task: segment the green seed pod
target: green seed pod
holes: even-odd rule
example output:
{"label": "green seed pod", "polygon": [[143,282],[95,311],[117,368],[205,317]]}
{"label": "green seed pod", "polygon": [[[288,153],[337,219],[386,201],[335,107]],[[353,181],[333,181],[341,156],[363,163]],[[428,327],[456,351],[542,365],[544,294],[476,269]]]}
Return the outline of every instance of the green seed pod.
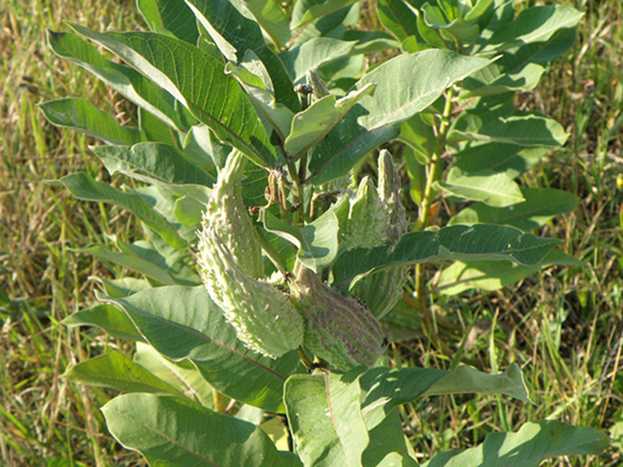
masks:
{"label": "green seed pod", "polygon": [[[389,221],[388,214],[383,204],[379,198],[377,190],[372,181],[369,177],[364,177],[361,181],[354,199],[350,200],[348,216],[347,220],[342,222],[340,226],[340,248],[347,250],[355,248],[372,248],[383,244],[386,238],[386,231]],[[339,218],[344,216],[337,212]],[[340,210],[341,212],[346,206]]]}
{"label": "green seed pod", "polygon": [[[383,205],[387,218],[387,222],[384,227],[384,237],[394,243],[397,242],[400,237],[406,233],[407,227],[405,211],[402,205],[402,200],[400,177],[393,163],[391,154],[385,150],[381,150],[378,161],[378,192],[380,201]],[[374,316],[379,319],[386,315],[395,305],[402,296],[405,282],[407,269],[403,267],[396,267],[391,269],[376,273],[366,277],[357,283],[351,291],[354,295],[365,302]]]}
{"label": "green seed pod", "polygon": [[244,272],[254,278],[260,278],[264,276],[263,262],[259,237],[245,206],[242,195],[242,176],[247,160],[240,151],[233,151],[229,156],[224,167],[219,171],[217,183],[213,190],[207,211],[204,215],[204,223],[210,226],[225,243],[235,261]]}
{"label": "green seed pod", "polygon": [[239,267],[228,248],[211,226],[204,221],[202,230],[199,235],[198,265],[201,276],[211,298],[222,310],[227,321],[235,328],[238,339],[242,341],[246,347],[269,357],[276,358],[300,346],[303,342],[304,322],[301,314],[294,306],[290,297],[268,282],[252,278]]}
{"label": "green seed pod", "polygon": [[364,304],[359,301],[344,297],[338,292],[328,287],[312,270],[302,267],[291,288],[296,305],[302,312],[306,321],[304,343],[313,353],[339,370],[346,371],[361,364],[371,367],[385,350],[385,338],[380,325]]}

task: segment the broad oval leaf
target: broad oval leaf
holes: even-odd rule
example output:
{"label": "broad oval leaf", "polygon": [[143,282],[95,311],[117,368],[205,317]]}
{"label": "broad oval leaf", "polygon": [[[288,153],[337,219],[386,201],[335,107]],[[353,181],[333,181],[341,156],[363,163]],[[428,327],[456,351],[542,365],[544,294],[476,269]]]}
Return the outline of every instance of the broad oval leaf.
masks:
{"label": "broad oval leaf", "polygon": [[102,161],[110,173],[120,172],[132,178],[151,184],[160,184],[165,186],[169,184],[189,184],[211,186],[215,183],[215,179],[192,161],[188,156],[173,146],[162,143],[145,142],[130,146],[94,146],[90,148]]}
{"label": "broad oval leaf", "polygon": [[512,180],[535,167],[538,162],[547,154],[548,149],[539,147],[529,148],[514,144],[497,143],[496,142],[473,146],[456,153],[459,159],[449,171],[446,181],[450,182],[466,174],[474,174],[490,172],[505,172]]}
{"label": "broad oval leaf", "polygon": [[138,128],[122,126],[110,115],[99,109],[89,102],[82,99],[66,98],[46,102],[39,105],[45,116],[52,124],[81,132],[111,144],[131,144],[138,143],[141,138]]}
{"label": "broad oval leaf", "polygon": [[535,42],[546,42],[555,33],[561,29],[575,28],[583,16],[581,12],[571,7],[560,5],[549,5],[551,6],[533,7],[522,10],[515,20],[508,24],[503,28],[498,29],[488,41],[487,46],[479,53],[492,53]]}
{"label": "broad oval leaf", "polygon": [[63,320],[62,324],[69,327],[82,326],[95,326],[100,328],[112,336],[121,339],[143,342],[143,338],[127,315],[116,307],[112,305],[101,304],[90,308],[73,313]]}
{"label": "broad oval leaf", "polygon": [[190,126],[196,123],[193,118],[184,107],[176,108],[174,97],[149,79],[130,67],[105,59],[95,46],[72,33],[60,33],[48,31],[47,38],[48,45],[59,56],[77,64],[96,76],[115,90],[168,125],[182,132],[186,132]]}
{"label": "broad oval leaf", "polygon": [[361,458],[369,440],[360,405],[360,387],[357,373],[361,371],[361,366],[344,375],[338,375],[327,372],[318,372],[312,375],[294,375],[287,379],[284,389],[284,399],[288,417],[297,452],[306,467],[336,467],[341,466],[362,467]]}
{"label": "broad oval leaf", "polygon": [[216,467],[301,467],[300,461],[292,453],[278,451],[268,436],[261,429],[250,423],[225,415],[219,414],[187,399],[171,396],[144,394],[130,394],[114,398],[102,408],[110,433],[126,448],[141,452],[150,464],[165,467],[195,466]]}
{"label": "broad oval leaf", "polygon": [[291,29],[295,29],[299,28],[305,24],[339,10],[354,3],[356,0],[299,0],[296,3],[292,11],[291,23],[290,24]]}
{"label": "broad oval leaf", "polygon": [[147,342],[163,355],[175,362],[187,358],[192,361],[205,379],[220,392],[248,404],[273,412],[283,411],[283,385],[288,376],[303,369],[295,352],[291,352],[276,360],[262,356],[248,349],[237,339],[235,330],[224,318],[221,310],[213,304],[204,287],[185,287],[176,286],[157,288],[138,293],[124,299],[100,298],[123,308]]}
{"label": "broad oval leaf", "polygon": [[444,50],[428,50],[414,54],[404,54],[396,57],[379,66],[356,83],[353,89],[360,89],[369,84],[376,84],[374,97],[363,100],[354,107],[327,136],[323,141],[314,147],[310,166],[312,183],[321,184],[344,175],[366,154],[380,144],[398,136],[400,124],[433,103],[449,86],[491,63],[489,60],[464,56]]}
{"label": "broad oval leaf", "polygon": [[145,21],[153,32],[160,33],[169,32],[176,37],[195,46],[199,37],[199,32],[196,24],[196,20],[192,12],[184,3],[177,0],[137,0],[137,6]]}
{"label": "broad oval leaf", "polygon": [[500,208],[520,203],[525,200],[519,187],[506,173],[490,173],[486,174],[466,175],[455,178],[450,182],[437,182],[435,186],[453,195],[463,199],[475,201],[480,201],[486,205]]}
{"label": "broad oval leaf", "polygon": [[57,181],[49,182],[55,185],[64,186],[76,197],[83,200],[114,204],[128,210],[136,215],[140,220],[160,234],[165,241],[175,248],[187,248],[187,244],[180,236],[177,230],[163,215],[158,212],[136,193],[124,192],[118,190],[105,183],[98,182],[85,173],[75,173],[66,176]]}
{"label": "broad oval leaf", "polygon": [[435,232],[429,231],[408,233],[401,238],[395,246],[388,245],[366,250],[356,249],[344,253],[337,258],[333,266],[333,286],[345,290],[350,290],[358,280],[371,273],[393,267],[435,261],[442,259],[467,260],[508,260],[525,265],[533,265],[542,260],[560,241],[556,239],[538,237],[511,227],[483,224],[479,224],[472,226],[451,226],[442,228]]}
{"label": "broad oval leaf", "polygon": [[89,386],[105,387],[128,393],[138,392],[160,394],[168,394],[183,396],[181,392],[133,361],[122,353],[112,352],[92,358],[84,362],[79,363],[69,368],[62,376],[67,380]]}
{"label": "broad oval leaf", "polygon": [[571,212],[578,205],[578,197],[572,194],[561,190],[547,188],[525,188],[520,191],[525,201],[506,207],[496,207],[488,206],[482,203],[477,203],[461,211],[449,221],[448,225],[454,225],[458,224],[469,225],[480,223],[508,225],[526,232],[541,227],[556,215]]}
{"label": "broad oval leaf", "polygon": [[461,467],[468,466],[507,467],[511,464],[515,467],[536,467],[546,458],[575,455],[598,455],[609,445],[609,439],[604,433],[589,427],[578,428],[552,420],[524,424],[517,433],[510,433],[504,432],[488,434],[482,444],[474,448],[462,451],[450,451],[439,454],[421,467]]}
{"label": "broad oval leaf", "polygon": [[252,50],[260,59],[268,71],[272,80],[277,102],[282,103],[293,112],[300,112],[300,102],[297,94],[294,90],[292,82],[283,64],[276,55],[266,44],[260,27],[252,18],[251,12],[246,11],[246,15],[237,9],[236,4],[244,10],[244,4],[227,0],[185,0],[199,21],[212,35],[213,31],[232,47],[238,62],[242,60],[247,50]]}
{"label": "broad oval leaf", "polygon": [[446,295],[456,295],[466,290],[475,289],[490,291],[498,290],[509,285],[514,284],[546,267],[556,265],[571,267],[587,267],[586,263],[574,258],[559,250],[553,249],[547,254],[543,260],[533,266],[525,266],[514,264],[509,261],[472,261],[466,262],[458,261],[450,265],[443,270],[435,283],[435,290]]}
{"label": "broad oval leaf", "polygon": [[178,39],[160,34],[142,32],[102,34],[72,23],[73,28],[79,33],[114,52],[146,76],[173,95],[178,100],[199,120],[209,126],[221,140],[234,146],[256,163],[263,166],[271,165],[277,161],[277,157],[261,122],[244,92],[234,78],[223,73],[223,63],[198,48]]}

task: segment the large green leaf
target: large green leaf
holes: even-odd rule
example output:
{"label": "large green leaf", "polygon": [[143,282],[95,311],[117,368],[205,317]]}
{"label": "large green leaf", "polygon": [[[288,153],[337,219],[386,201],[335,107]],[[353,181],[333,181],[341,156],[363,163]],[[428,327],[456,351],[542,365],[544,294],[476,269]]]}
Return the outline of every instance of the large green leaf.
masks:
{"label": "large green leaf", "polygon": [[445,268],[436,281],[435,288],[441,293],[448,295],[455,295],[469,289],[476,289],[489,291],[498,290],[506,286],[514,284],[546,267],[556,265],[571,267],[586,267],[586,263],[572,257],[557,249],[553,249],[539,263],[529,266],[516,265],[509,261],[470,261],[466,262],[458,261]]}
{"label": "large green leaf", "polygon": [[325,137],[329,132],[357,102],[364,97],[373,95],[375,85],[369,84],[358,90],[352,92],[340,99],[333,95],[328,95],[317,101],[304,111],[296,114],[292,122],[291,130],[285,142],[285,149],[289,156],[297,159]]}
{"label": "large green leaf", "polygon": [[102,245],[94,245],[77,250],[79,252],[89,254],[98,258],[103,261],[111,262],[131,269],[144,275],[149,278],[157,281],[162,284],[174,285],[178,282],[173,279],[167,270],[162,268],[161,265],[139,256],[134,252],[126,252],[122,253],[110,251]]}
{"label": "large green leaf", "polygon": [[297,84],[305,82],[306,72],[310,69],[317,71],[324,65],[328,63],[346,57],[353,49],[356,43],[325,37],[313,38],[306,42],[287,51],[280,54],[282,61],[294,83]]}
{"label": "large green leaf", "polygon": [[516,364],[512,363],[507,370],[499,374],[488,374],[466,366],[460,366],[452,371],[423,368],[407,368],[391,370],[384,367],[376,367],[361,377],[361,386],[363,390],[368,391],[363,404],[364,411],[372,409],[378,405],[383,405],[386,414],[399,405],[411,402],[419,398],[432,395],[474,393],[489,394],[503,394],[526,402],[530,402],[521,371]]}
{"label": "large green leaf", "polygon": [[183,396],[183,394],[174,387],[157,377],[125,355],[119,352],[113,352],[95,357],[71,367],[64,373],[63,377],[68,380],[89,386],[105,387],[128,393],[135,392],[162,394],[169,394]]}
{"label": "large green leaf", "polygon": [[494,53],[535,42],[546,42],[559,30],[564,29],[575,28],[584,14],[573,8],[561,5],[549,5],[551,6],[533,7],[522,10],[516,19],[503,28],[498,29],[488,41],[487,46],[479,53]]}
{"label": "large green leaf", "polygon": [[278,451],[270,439],[261,429],[250,423],[225,415],[219,414],[187,399],[170,396],[143,394],[129,394],[113,399],[102,408],[109,431],[126,448],[141,452],[152,466],[167,467],[195,466],[216,467],[246,466],[261,467],[298,467],[302,463],[291,453]]}
{"label": "large green leaf", "polygon": [[356,0],[298,0],[295,5],[292,12],[291,23],[290,22],[291,29],[295,29],[299,28],[305,24],[339,10],[354,3]]}
{"label": "large green leaf", "polygon": [[450,182],[467,174],[485,173],[489,171],[506,173],[512,180],[520,175],[534,168],[541,158],[547,154],[548,149],[539,147],[529,148],[515,144],[497,143],[486,143],[467,148],[457,153],[459,159],[450,170],[446,180]]}
{"label": "large green leaf", "polygon": [[83,310],[73,313],[64,319],[61,323],[69,327],[82,326],[96,326],[102,329],[115,338],[130,340],[142,342],[143,338],[127,315],[116,307],[111,305],[102,304]]}
{"label": "large green leaf", "polygon": [[451,131],[447,139],[454,143],[464,140],[471,141],[477,141],[482,143],[493,142],[518,145],[526,147],[533,147],[537,146],[554,147],[562,146],[569,136],[558,122],[535,112],[523,112],[517,111],[512,115],[493,120],[474,132]]}
{"label": "large green leaf", "polygon": [[528,63],[516,71],[509,71],[504,66],[499,63],[495,63],[486,68],[465,79],[462,87],[461,98],[467,98],[480,95],[490,95],[512,91],[525,90],[530,90],[534,89],[545,71],[545,67],[536,63]]}
{"label": "large green leaf", "polygon": [[224,75],[222,62],[205,52],[179,39],[159,34],[142,32],[102,34],[72,23],[73,28],[82,35],[111,50],[179,100],[196,118],[210,127],[220,139],[232,145],[258,164],[265,166],[271,165],[277,161],[270,139],[254,110],[252,105],[234,77]]}
{"label": "large green leaf", "polygon": [[166,382],[191,399],[198,401],[204,406],[210,408],[214,408],[213,388],[205,381],[198,370],[187,360],[183,360],[179,362],[173,362],[165,358],[152,347],[146,344],[141,343],[137,343],[134,358],[135,362],[162,380]]}
{"label": "large green leaf", "polygon": [[119,172],[149,184],[192,184],[208,186],[212,186],[215,182],[214,178],[197,165],[181,151],[170,144],[147,142],[137,144],[133,146],[91,146],[92,151],[101,158],[105,166],[111,174]]}
{"label": "large green leaf", "polygon": [[386,414],[384,404],[380,404],[367,407],[362,411],[370,440],[362,456],[362,467],[418,467],[417,463],[412,456],[412,448],[405,436],[398,411],[393,410]]}
{"label": "large green leaf", "polygon": [[[238,62],[242,60],[247,50],[252,50],[263,63],[272,79],[277,102],[281,103],[294,112],[298,112],[300,108],[300,102],[298,96],[294,90],[293,85],[283,64],[272,50],[266,45],[259,25],[253,20],[251,14],[247,11],[247,17],[228,0],[187,0],[197,19],[208,31],[218,45],[218,36],[228,44],[235,56],[235,60],[228,56],[228,60]],[[238,2],[239,7],[244,8],[243,4]]]}
{"label": "large green leaf", "polygon": [[320,372],[310,375],[292,375],[286,382],[284,389],[284,399],[291,430],[297,452],[306,467],[335,467],[339,466],[362,467],[361,458],[369,440],[360,405],[360,389],[358,375],[362,368],[358,368],[344,375],[331,374],[327,372]]}
{"label": "large green leaf", "polygon": [[360,89],[369,84],[377,84],[374,97],[363,100],[347,113],[345,117],[313,151],[313,157],[310,163],[313,184],[320,184],[344,175],[364,156],[378,145],[398,136],[401,123],[427,107],[440,97],[445,89],[460,80],[489,64],[489,60],[462,56],[452,52],[439,50],[430,50],[419,53],[400,55],[384,63],[365,76],[355,84],[354,89]]}
{"label": "large green leaf", "polygon": [[500,208],[516,204],[524,201],[520,187],[505,173],[493,173],[491,172],[487,174],[467,175],[455,178],[450,182],[438,182],[434,185],[453,195],[467,200],[480,201],[486,205]]}
{"label": "large green leaf", "polygon": [[176,109],[174,97],[149,79],[130,67],[105,59],[95,46],[87,42],[74,34],[68,33],[59,33],[48,31],[47,37],[48,45],[59,56],[75,63],[92,73],[116,91],[125,96],[131,101],[153,114],[170,126],[185,133],[192,124],[194,119],[185,108]]}
{"label": "large green leaf", "polygon": [[552,420],[533,423],[525,423],[517,433],[493,433],[486,436],[484,443],[474,448],[462,451],[450,451],[439,454],[421,467],[463,467],[467,466],[498,467],[536,467],[546,458],[575,455],[598,455],[608,446],[609,439],[604,433],[589,427],[578,428]]}
{"label": "large green leaf", "polygon": [[122,126],[110,115],[99,109],[89,102],[82,99],[66,98],[46,102],[39,105],[45,116],[52,124],[78,131],[112,144],[131,144],[138,143],[141,137],[138,128]]}
{"label": "large green leaf", "polygon": [[463,210],[453,217],[448,224],[453,225],[457,224],[468,225],[480,223],[508,225],[527,232],[542,226],[556,215],[570,212],[577,206],[578,200],[577,196],[561,190],[546,188],[525,188],[521,190],[524,201],[511,206],[503,207],[496,207],[488,206],[482,203],[477,203]]}
{"label": "large green leaf", "polygon": [[339,224],[335,212],[331,210],[326,212],[312,223],[299,228],[286,223],[276,218],[266,211],[262,211],[264,229],[292,243],[298,250],[297,255],[298,259],[309,268],[316,272],[330,264],[336,257],[338,250],[338,236]]}
{"label": "large green leaf", "polygon": [[139,219],[159,233],[165,241],[175,248],[186,248],[187,244],[180,236],[175,228],[158,212],[136,193],[124,192],[118,190],[105,183],[98,182],[85,173],[75,173],[66,176],[57,181],[49,182],[52,184],[66,187],[75,197],[84,200],[114,204],[135,214]]}
{"label": "large green leaf", "polygon": [[223,313],[211,300],[204,287],[176,287],[154,288],[123,299],[101,298],[121,306],[150,345],[163,355],[174,361],[189,358],[208,382],[220,392],[243,402],[273,412],[283,411],[283,383],[292,373],[300,371],[302,367],[295,352],[291,352],[276,360],[262,356],[246,348],[237,338],[234,328],[224,320]]}
{"label": "large green leaf", "polygon": [[278,49],[284,49],[291,38],[292,34],[285,13],[277,2],[273,0],[243,0],[244,4],[253,15],[262,28],[268,35],[274,43]]}
{"label": "large green leaf", "polygon": [[435,261],[442,259],[457,260],[508,260],[524,265],[536,264],[561,241],[554,239],[537,237],[511,227],[485,224],[478,224],[470,227],[457,225],[441,228],[438,232],[429,231],[408,233],[402,237],[394,247],[390,245],[367,250],[355,249],[342,254],[338,257],[333,266],[333,286],[350,290],[358,280],[371,273],[398,266]]}
{"label": "large green leaf", "polygon": [[178,0],[137,0],[137,6],[145,21],[153,32],[160,33],[169,32],[178,38],[195,46],[199,37],[199,33],[194,15],[185,3]]}
{"label": "large green leaf", "polygon": [[[379,17],[383,26],[393,33],[398,40],[402,42],[411,36],[419,37],[416,20],[416,16],[413,11],[409,8],[403,0],[378,0],[377,6]],[[426,2],[424,0],[412,0],[408,2],[417,8]]]}

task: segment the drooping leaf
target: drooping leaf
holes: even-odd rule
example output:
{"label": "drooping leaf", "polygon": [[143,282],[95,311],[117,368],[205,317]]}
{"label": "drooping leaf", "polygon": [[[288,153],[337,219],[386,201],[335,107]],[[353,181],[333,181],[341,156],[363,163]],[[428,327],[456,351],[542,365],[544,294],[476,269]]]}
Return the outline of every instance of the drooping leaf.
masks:
{"label": "drooping leaf", "polygon": [[328,211],[313,222],[301,228],[297,228],[278,219],[267,212],[262,211],[264,229],[288,241],[297,247],[298,251],[297,255],[298,259],[310,269],[316,272],[330,264],[336,257],[338,250],[338,235],[339,225],[337,217],[333,211]]}
{"label": "drooping leaf", "polygon": [[123,339],[142,342],[143,338],[127,315],[120,310],[116,306],[102,304],[83,310],[73,313],[64,319],[61,323],[69,327],[82,326],[95,326],[102,329],[115,338]]}
{"label": "drooping leaf", "polygon": [[159,233],[167,243],[176,248],[184,248],[188,245],[180,236],[176,229],[158,212],[154,209],[141,197],[137,193],[123,192],[118,190],[105,183],[99,182],[93,179],[87,173],[75,173],[66,176],[57,181],[49,182],[52,184],[65,187],[76,197],[83,200],[114,204],[135,214],[139,219]]}
{"label": "drooping leaf", "polygon": [[530,266],[525,266],[514,264],[509,261],[470,261],[466,262],[458,261],[445,268],[441,273],[436,283],[436,290],[446,295],[455,295],[470,289],[477,289],[487,291],[493,291],[514,284],[546,267],[556,265],[565,266],[586,267],[586,263],[572,257],[557,249],[553,249],[540,262]]}
{"label": "drooping leaf", "polygon": [[380,144],[398,136],[400,124],[433,103],[448,86],[489,64],[487,60],[462,56],[449,51],[432,50],[414,54],[404,54],[389,60],[366,75],[354,85],[354,89],[361,89],[369,83],[377,85],[373,98],[363,100],[354,107],[313,151],[313,157],[310,164],[313,184],[321,184],[344,175],[368,152]]}
{"label": "drooping leaf", "polygon": [[[378,0],[377,6],[380,20],[384,27],[391,31],[401,43],[411,36],[419,36],[416,20],[416,16],[412,10],[401,0]],[[426,2],[420,0],[412,1],[410,3],[417,8]]]}
{"label": "drooping leaf", "polygon": [[105,387],[128,393],[138,392],[160,394],[169,394],[183,396],[180,391],[154,375],[125,355],[119,352],[113,352],[95,357],[71,367],[62,375],[64,379],[89,386]]}
{"label": "drooping leaf", "polygon": [[[234,78],[223,73],[223,63],[198,48],[178,39],[160,34],[140,32],[102,34],[72,23],[76,31],[93,41],[111,50],[170,93],[186,107],[196,118],[210,127],[220,139],[234,146],[259,165],[271,165],[277,161],[277,157],[266,133],[250,102]],[[211,92],[216,88],[219,92]]]}
{"label": "drooping leaf", "polygon": [[396,406],[410,402],[425,396],[445,394],[479,393],[486,394],[503,394],[526,402],[530,402],[520,369],[514,362],[507,370],[499,374],[487,374],[466,366],[460,366],[452,371],[421,368],[407,368],[391,370],[383,367],[374,368],[361,377],[361,386],[363,390],[368,391],[363,405],[364,411],[369,410],[378,405],[383,405],[385,413],[389,413]]}
{"label": "drooping leaf", "polygon": [[141,107],[138,107],[138,123],[142,141],[159,142],[171,145],[177,148],[181,147],[181,143],[185,137],[185,135],[167,124],[167,123]]}
{"label": "drooping leaf", "polygon": [[514,144],[496,143],[488,143],[467,148],[457,153],[459,159],[450,170],[447,177],[447,181],[451,182],[455,179],[461,177],[466,174],[473,174],[485,173],[489,171],[506,173],[511,179],[515,179],[520,175],[534,168],[540,159],[547,154],[548,149],[539,147],[533,148],[526,148],[522,146]]}
{"label": "drooping leaf", "polygon": [[369,440],[365,423],[361,412],[358,373],[362,368],[358,368],[344,375],[331,374],[327,372],[308,375],[294,375],[287,379],[284,389],[284,398],[289,422],[297,452],[306,467],[318,467],[343,466],[362,467],[361,458]]}
{"label": "drooping leaf", "polygon": [[463,83],[461,95],[462,99],[480,95],[490,95],[512,91],[525,90],[529,90],[534,89],[545,71],[545,67],[536,63],[528,63],[517,71],[513,70],[507,70],[498,63],[494,63],[485,69],[480,71],[469,77]]}
{"label": "drooping leaf", "polygon": [[141,452],[150,464],[164,467],[183,466],[209,467],[220,466],[238,466],[253,465],[259,467],[301,467],[300,461],[292,453],[278,451],[270,439],[261,429],[250,423],[225,415],[219,414],[187,399],[171,396],[144,394],[128,394],[114,399],[105,405],[102,410],[111,434],[126,448]]}
{"label": "drooping leaf", "polygon": [[283,384],[289,375],[301,371],[302,367],[295,352],[291,352],[276,360],[262,356],[248,349],[237,339],[235,329],[224,320],[222,311],[214,305],[204,287],[177,287],[162,287],[141,292],[124,299],[100,298],[121,306],[150,345],[163,355],[174,361],[189,358],[208,382],[220,392],[245,403],[273,412],[283,411]]}
{"label": "drooping leaf", "polygon": [[272,0],[243,0],[244,4],[253,15],[262,28],[267,33],[278,49],[284,49],[291,38],[292,34],[288,22],[286,15],[276,1]]}
{"label": "drooping leaf", "polygon": [[578,428],[553,420],[535,422],[530,422],[523,425],[517,433],[508,433],[504,432],[488,434],[482,444],[470,449],[462,451],[450,451],[439,454],[421,467],[462,467],[467,465],[472,466],[505,467],[512,465],[518,467],[536,467],[546,458],[575,455],[598,455],[608,446],[609,439],[604,433],[589,427]]}
{"label": "drooping leaf", "polygon": [[479,52],[483,53],[494,53],[531,43],[548,41],[554,33],[562,29],[576,28],[583,14],[572,7],[560,5],[545,6],[528,8],[521,11],[517,18],[503,28],[498,29],[488,41],[487,46]]}
{"label": "drooping leaf", "polygon": [[[152,287],[146,279],[139,279],[131,277],[122,277],[115,279],[105,279],[100,277],[96,279],[103,287],[106,294],[115,298],[120,298],[129,296],[140,291],[148,289]],[[127,320],[127,316],[118,310],[116,311]],[[127,322],[131,324],[131,320]]]}
{"label": "drooping leaf", "polygon": [[577,196],[561,190],[544,188],[525,188],[521,190],[524,201],[511,206],[503,207],[496,207],[488,206],[482,203],[477,203],[461,211],[449,221],[448,225],[460,224],[465,225],[471,225],[478,223],[508,225],[527,232],[542,226],[555,216],[561,214],[570,212],[577,206],[578,200]]}
{"label": "drooping leaf", "polygon": [[519,203],[525,200],[519,187],[506,173],[490,173],[474,175],[467,175],[455,178],[450,182],[437,182],[435,186],[453,195],[467,200],[480,201],[486,205],[500,208],[505,207]]}
{"label": "drooping leaf", "polygon": [[293,8],[290,26],[292,30],[299,28],[305,24],[339,10],[354,3],[355,0],[298,0]]}
{"label": "drooping leaf", "polygon": [[[228,0],[187,0],[199,22],[212,34],[216,33],[233,48],[233,52],[236,57],[236,62],[241,61],[247,50],[252,50],[260,59],[268,71],[272,80],[277,102],[282,103],[294,113],[300,111],[300,102],[297,95],[293,89],[293,85],[282,63],[277,56],[265,43],[260,27],[254,20],[247,17],[241,12]],[[242,4],[238,5],[243,8]]]}
{"label": "drooping leaf", "polygon": [[170,145],[159,143],[146,142],[137,144],[133,146],[94,146],[90,148],[102,161],[111,174],[118,172],[149,184],[195,184],[211,187],[216,180],[196,164],[181,151]]}
{"label": "drooping leaf", "polygon": [[442,228],[436,232],[428,231],[408,233],[402,237],[394,247],[383,246],[367,250],[355,249],[342,254],[336,260],[333,266],[333,286],[342,289],[350,290],[358,280],[371,273],[396,266],[435,261],[440,259],[459,260],[508,260],[524,265],[537,264],[560,240],[549,238],[541,238],[510,227],[485,224],[478,224],[470,227],[457,225]]}
{"label": "drooping leaf", "polygon": [[196,46],[199,35],[195,18],[192,12],[184,2],[180,2],[176,0],[137,0],[137,6],[145,21],[153,32],[160,33],[169,32],[174,36],[191,44]]}
{"label": "drooping leaf", "polygon": [[289,156],[297,159],[304,153],[324,138],[329,132],[354,105],[364,97],[373,95],[375,85],[369,84],[358,90],[352,92],[339,100],[333,95],[329,95],[317,101],[304,111],[296,114],[292,122],[291,130],[285,142],[285,149]]}
{"label": "drooping leaf", "polygon": [[140,142],[140,133],[138,128],[122,126],[110,115],[99,109],[89,102],[83,99],[72,98],[56,99],[39,105],[45,116],[52,124],[81,132],[111,144],[134,144]]}
{"label": "drooping leaf", "polygon": [[418,465],[411,455],[409,441],[405,438],[402,425],[398,411],[392,411],[386,414],[383,405],[377,405],[373,407],[368,407],[362,411],[370,439],[367,447],[362,456],[362,467],[418,467]]}
{"label": "drooping leaf", "polygon": [[134,252],[128,253],[122,253],[110,251],[102,245],[94,245],[77,250],[82,253],[89,254],[98,258],[101,260],[110,262],[124,266],[143,274],[148,278],[153,279],[162,284],[173,285],[177,283],[164,268],[148,260],[140,257]]}
{"label": "drooping leaf", "polygon": [[185,108],[176,109],[174,97],[162,88],[132,68],[124,65],[113,62],[104,58],[94,45],[71,33],[59,33],[48,31],[47,38],[48,45],[59,56],[75,63],[92,73],[116,91],[123,95],[140,107],[153,114],[168,125],[184,133],[195,123],[193,118]]}
{"label": "drooping leaf", "polygon": [[279,55],[284,64],[293,82],[297,84],[305,82],[305,77],[307,70],[312,69],[317,71],[324,65],[330,62],[346,57],[351,51],[355,45],[355,41],[349,42],[332,38],[322,37],[314,38]]}
{"label": "drooping leaf", "polygon": [[138,364],[162,380],[174,387],[188,398],[195,400],[200,403],[205,407],[214,409],[213,389],[203,378],[198,370],[189,361],[185,360],[175,363],[165,358],[152,347],[146,344],[141,343],[137,343],[133,361]]}
{"label": "drooping leaf", "polygon": [[448,140],[454,143],[462,140],[484,142],[495,142],[509,144],[514,144],[526,147],[542,146],[547,147],[556,147],[564,145],[569,135],[565,132],[563,127],[556,121],[535,112],[517,112],[505,118],[498,118],[485,125],[476,132],[468,132],[452,131],[448,136]]}
{"label": "drooping leaf", "polygon": [[388,34],[382,31],[367,31],[351,29],[347,29],[340,37],[341,40],[349,42],[356,42],[350,53],[353,54],[366,54],[389,49],[396,49],[400,47],[400,43]]}

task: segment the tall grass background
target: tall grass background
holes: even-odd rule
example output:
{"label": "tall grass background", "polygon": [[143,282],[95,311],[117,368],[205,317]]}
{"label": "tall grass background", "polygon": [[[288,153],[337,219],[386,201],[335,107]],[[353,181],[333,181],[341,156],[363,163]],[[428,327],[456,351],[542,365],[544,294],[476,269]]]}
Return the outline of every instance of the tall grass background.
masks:
{"label": "tall grass background", "polygon": [[[461,299],[439,299],[439,312],[459,316],[465,331],[444,336],[453,349],[464,341],[464,360],[485,370],[498,371],[514,361],[521,365],[536,405],[492,397],[439,397],[402,408],[405,431],[422,459],[438,450],[469,447],[495,429],[514,430],[527,421],[550,418],[605,430],[613,439],[611,447],[599,458],[556,459],[548,465],[616,466],[622,464],[623,432],[623,206],[623,2],[615,0],[516,1],[519,8],[546,3],[563,3],[585,12],[574,48],[555,62],[536,90],[518,95],[520,108],[540,111],[560,121],[571,135],[565,147],[553,152],[521,182],[526,186],[559,188],[576,194],[581,200],[575,212],[550,222],[540,234],[563,239],[562,249],[591,265],[584,268],[551,268],[503,290]],[[115,183],[87,147],[97,142],[83,135],[50,126],[36,107],[39,102],[62,97],[83,97],[124,122],[132,118],[131,105],[77,66],[56,58],[45,46],[45,29],[66,30],[63,21],[76,22],[96,30],[128,30],[145,28],[133,3],[117,0],[3,0],[0,4],[0,465],[12,466],[146,465],[139,455],[123,450],[108,434],[99,408],[115,394],[66,382],[60,377],[67,367],[111,348],[132,351],[130,344],[110,338],[95,329],[70,330],[58,323],[68,315],[92,303],[98,277],[114,276],[114,268],[78,251],[94,242],[113,245],[113,237],[130,240],[136,228],[134,220],[115,207],[76,201],[68,192],[45,183],[72,172],[85,171],[100,180]],[[397,364],[448,367],[447,358],[414,332],[414,338],[391,348]],[[374,18],[375,1],[364,2],[364,18]]]}

